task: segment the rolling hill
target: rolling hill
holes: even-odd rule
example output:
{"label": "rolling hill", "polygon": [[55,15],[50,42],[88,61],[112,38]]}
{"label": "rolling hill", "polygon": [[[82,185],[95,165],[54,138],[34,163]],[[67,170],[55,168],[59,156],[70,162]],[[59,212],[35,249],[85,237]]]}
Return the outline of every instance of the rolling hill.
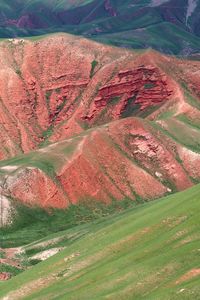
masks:
{"label": "rolling hill", "polygon": [[[198,185],[186,191],[130,209],[120,214],[88,224],[79,226],[69,230],[59,232],[21,248],[21,255],[31,258],[37,257],[37,263],[47,252],[53,254],[58,251],[56,255],[34,266],[30,269],[14,277],[7,282],[0,283],[0,299],[4,300],[31,299],[82,299],[144,299],[153,300],[157,299],[170,300],[199,299],[200,293],[199,236],[200,196],[200,186]],[[16,232],[16,239],[21,237],[20,232]],[[27,233],[32,225],[26,228]]]}
{"label": "rolling hill", "polygon": [[100,1],[96,0],[84,1],[66,1],[58,0],[44,1],[32,0],[26,1],[22,0],[14,1],[10,1],[0,0],[0,37],[32,36],[56,32],[66,32],[85,36],[93,39],[123,47],[142,48],[152,47],[163,52],[184,55],[189,55],[199,52],[200,44],[200,24],[199,20],[200,4],[198,0],[134,0],[118,1],[106,0]]}

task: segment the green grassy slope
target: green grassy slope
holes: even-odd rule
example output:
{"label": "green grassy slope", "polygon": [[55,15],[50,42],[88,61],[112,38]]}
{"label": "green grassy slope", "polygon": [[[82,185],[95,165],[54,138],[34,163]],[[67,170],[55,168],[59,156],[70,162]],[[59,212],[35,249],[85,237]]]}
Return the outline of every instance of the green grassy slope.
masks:
{"label": "green grassy slope", "polygon": [[[159,22],[155,24],[154,23],[143,27],[143,20],[138,19],[132,21],[132,26],[129,25],[129,28],[125,28],[119,32],[107,33],[91,37],[98,41],[112,45],[138,49],[150,47],[159,51],[172,54],[188,55],[192,49],[197,52],[200,46],[200,38],[191,33],[184,30],[180,27],[174,24],[167,22]],[[186,45],[189,45],[188,49]]]}
{"label": "green grassy slope", "polygon": [[47,211],[41,208],[31,208],[18,203],[15,207],[17,211],[17,216],[14,220],[11,227],[0,228],[0,246],[3,248],[10,248],[23,246],[45,237],[51,234],[55,234],[59,236],[65,233],[61,232],[67,229],[73,228],[81,224],[86,224],[91,221],[98,220],[105,216],[112,215],[125,209],[132,207],[136,207],[138,204],[129,199],[119,202],[114,200],[113,203],[109,205],[105,205],[99,202],[98,203],[93,201],[89,203],[85,203],[77,205],[70,205],[70,207],[64,210],[55,210]]}
{"label": "green grassy slope", "polygon": [[[79,238],[74,241],[58,254],[26,271],[7,282],[0,284],[0,299],[76,299],[121,299],[146,299],[150,300],[160,299],[164,300],[175,299],[200,299],[200,266],[199,262],[200,248],[200,227],[199,223],[200,211],[200,184],[191,189],[139,207],[130,210],[113,217],[108,218],[103,221],[89,225],[80,226],[69,231],[56,234],[57,238],[60,235],[71,236],[75,234],[80,234]],[[80,236],[85,229],[87,234]],[[52,239],[55,235],[47,238]]]}
{"label": "green grassy slope", "polygon": [[186,18],[187,13],[189,9],[187,0],[177,1],[173,0],[167,1],[135,0],[117,0],[101,1],[93,0],[73,1],[53,0],[49,1],[33,0],[26,1],[22,0],[14,1],[10,1],[0,0],[0,37],[31,36],[35,36],[47,33],[58,32],[67,32],[84,35],[98,40],[104,42],[124,47],[143,48],[152,47],[158,50],[169,53],[187,55],[192,53],[199,52],[200,39],[199,26],[199,17],[200,5],[198,2],[190,17]]}

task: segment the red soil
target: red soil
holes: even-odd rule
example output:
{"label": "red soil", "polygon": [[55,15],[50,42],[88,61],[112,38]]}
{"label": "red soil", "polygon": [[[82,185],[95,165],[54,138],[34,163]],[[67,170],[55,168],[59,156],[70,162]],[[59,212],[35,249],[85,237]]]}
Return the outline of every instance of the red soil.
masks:
{"label": "red soil", "polygon": [[[28,204],[38,204],[44,207],[65,208],[71,203],[77,203],[86,199],[94,199],[108,203],[113,199],[121,200],[127,197],[134,200],[155,198],[173,190],[182,190],[192,185],[190,176],[196,179],[200,178],[199,167],[200,157],[177,143],[145,120],[137,118],[120,118],[132,115],[155,121],[162,114],[172,110],[175,117],[183,114],[191,120],[198,120],[200,113],[197,105],[192,105],[186,98],[180,82],[188,82],[187,91],[197,99],[200,94],[199,73],[200,62],[191,62],[177,60],[151,51],[140,54],[131,51],[104,46],[78,37],[62,34],[33,42],[20,40],[3,41],[0,46],[0,61],[1,65],[0,78],[0,159],[4,159],[39,148],[40,143],[61,141],[80,133],[87,129],[113,121],[117,121],[88,132],[76,148],[70,158],[65,153],[61,153],[62,159],[52,175],[48,174],[36,167],[21,167],[14,176],[8,176],[7,188],[3,193]],[[53,152],[59,151],[59,145]],[[48,147],[45,151],[50,151]]]}
{"label": "red soil", "polygon": [[[1,65],[0,80],[0,120],[1,126],[0,137],[2,142],[0,146],[0,158],[2,159],[37,148],[39,144],[51,135],[50,140],[55,141],[69,137],[80,132],[86,127],[118,119],[123,115],[129,100],[129,105],[137,107],[141,111],[151,107],[160,105],[173,98],[175,90],[173,81],[161,71],[154,61],[149,61],[148,55],[144,54],[140,56],[128,51],[105,46],[86,40],[69,36],[65,34],[34,42],[19,40],[11,40],[0,44],[0,61]],[[95,68],[92,75],[92,65],[94,61],[98,62]],[[116,96],[119,101],[113,101]],[[134,99],[130,105],[130,98]]]}
{"label": "red soil", "polygon": [[10,178],[12,179],[8,179],[7,182],[13,198],[21,201],[29,205],[33,204],[44,207],[65,208],[68,204],[66,196],[62,189],[52,180],[47,176],[41,170],[34,168],[26,168],[19,171],[16,176]]}
{"label": "red soil", "polygon": [[[193,185],[187,171],[176,159],[176,147],[180,147],[163,135],[160,141],[160,132],[155,132],[154,128],[149,124],[140,119],[132,118],[127,118],[122,120],[111,123],[107,126],[100,127],[91,131],[81,137],[75,146],[74,139],[51,146],[41,150],[51,161],[51,154],[57,157],[55,173],[53,177],[36,168],[20,168],[12,175],[7,180],[5,195],[10,196],[27,204],[39,205],[43,207],[53,207],[62,208],[66,207],[71,203],[76,203],[83,201],[95,200],[110,203],[112,199],[121,200],[128,198],[136,201],[140,199],[152,199],[163,195],[175,189],[182,190]],[[69,149],[73,147],[72,154],[69,155],[67,150],[62,150],[61,146],[66,145]],[[39,150],[35,155],[39,157],[41,152]]]}

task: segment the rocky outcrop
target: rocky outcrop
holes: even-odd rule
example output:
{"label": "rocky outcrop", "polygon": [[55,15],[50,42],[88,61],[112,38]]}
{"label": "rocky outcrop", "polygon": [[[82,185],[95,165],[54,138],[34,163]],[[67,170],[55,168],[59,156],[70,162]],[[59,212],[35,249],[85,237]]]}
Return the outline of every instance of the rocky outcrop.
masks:
{"label": "rocky outcrop", "polygon": [[[89,113],[82,118],[85,120],[92,121],[92,119],[96,119],[102,112],[106,108],[110,105],[112,108],[112,112],[107,112],[112,114],[114,120],[124,115],[129,116],[135,112],[140,111],[140,112],[148,109],[162,104],[169,100],[171,95],[174,93],[169,83],[165,74],[161,73],[159,69],[153,66],[149,65],[150,66],[140,66],[132,70],[127,70],[121,71],[110,81],[101,87],[97,93],[91,106]],[[117,105],[117,109],[115,109],[113,103]],[[115,111],[115,116],[114,114],[113,107]]]}

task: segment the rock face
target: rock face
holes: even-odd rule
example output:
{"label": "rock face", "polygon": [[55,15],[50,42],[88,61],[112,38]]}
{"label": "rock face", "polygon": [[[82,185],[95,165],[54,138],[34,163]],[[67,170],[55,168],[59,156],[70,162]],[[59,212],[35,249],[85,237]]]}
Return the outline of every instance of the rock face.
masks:
{"label": "rock face", "polygon": [[[113,119],[118,119],[118,118],[131,115],[133,111],[137,111],[138,107],[140,112],[153,106],[157,106],[166,102],[170,97],[173,93],[173,90],[171,89],[166,77],[159,70],[159,69],[150,65],[151,66],[141,66],[133,70],[129,70],[121,71],[110,81],[105,85],[100,88],[88,113],[83,119],[87,120],[91,122],[93,119],[97,119],[100,114],[110,105],[110,111],[107,112],[107,116],[112,115]],[[112,102],[117,102],[117,106],[113,107]]]}
{"label": "rock face", "polygon": [[[31,42],[17,39],[2,42],[0,46],[0,139],[0,180],[1,196],[4,200],[11,198],[29,205],[37,205],[44,207],[64,208],[73,203],[90,200],[101,201],[109,204],[113,198],[119,200],[129,198],[135,201],[152,199],[173,191],[184,189],[199,181],[200,175],[198,166],[200,161],[199,104],[200,89],[199,76],[200,62],[181,60],[161,55],[152,51],[141,53],[104,46],[78,37],[63,34]],[[8,161],[2,161],[8,158],[13,158]]]}

